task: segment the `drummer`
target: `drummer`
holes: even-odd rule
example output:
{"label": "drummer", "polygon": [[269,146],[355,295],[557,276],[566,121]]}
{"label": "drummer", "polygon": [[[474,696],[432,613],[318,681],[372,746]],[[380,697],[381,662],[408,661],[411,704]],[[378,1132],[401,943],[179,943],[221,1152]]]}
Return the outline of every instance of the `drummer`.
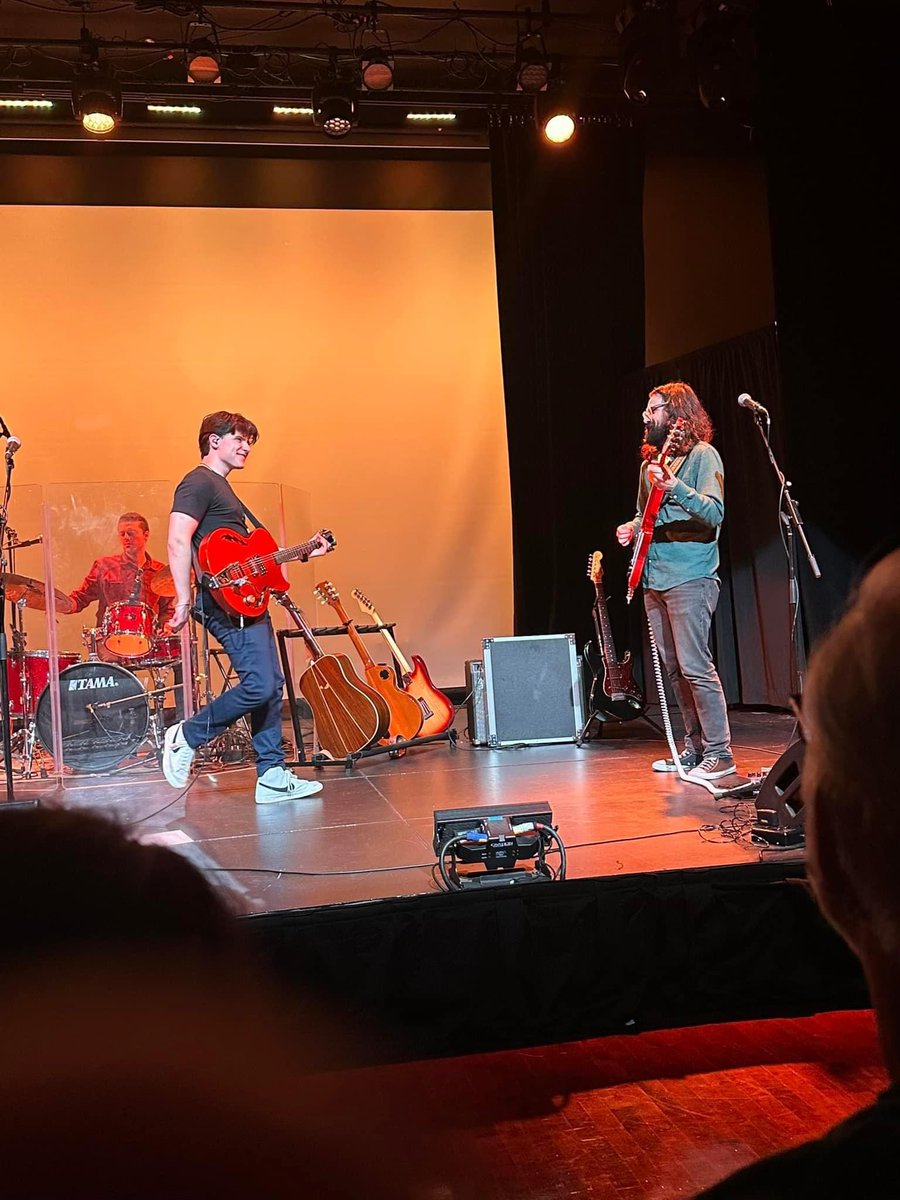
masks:
{"label": "drummer", "polygon": [[[150,609],[156,631],[161,632],[172,615],[174,603],[171,598],[158,595],[151,590],[151,582],[156,573],[165,569],[165,564],[152,558],[146,548],[150,532],[148,520],[139,512],[126,512],[119,517],[117,527],[121,553],[96,559],[81,585],[68,594],[73,604],[72,613],[81,611],[94,601],[98,602],[95,625],[102,626],[106,610],[110,605],[125,603],[144,604]],[[101,646],[97,648],[101,658],[117,661],[117,657]]]}

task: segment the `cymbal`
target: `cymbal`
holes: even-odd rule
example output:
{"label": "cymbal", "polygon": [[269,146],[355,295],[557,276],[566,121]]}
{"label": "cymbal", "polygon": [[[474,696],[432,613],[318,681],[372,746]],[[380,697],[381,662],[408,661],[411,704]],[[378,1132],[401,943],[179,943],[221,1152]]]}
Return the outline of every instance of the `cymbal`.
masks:
{"label": "cymbal", "polygon": [[[5,588],[7,598],[12,604],[24,600],[26,607],[37,610],[47,611],[47,590],[44,582],[33,578],[11,573],[3,573],[0,578]],[[55,607],[58,613],[69,614],[74,611],[74,604],[68,595],[54,588]]]}
{"label": "cymbal", "polygon": [[[150,591],[157,595],[168,598],[174,598],[176,594],[175,583],[169,566],[164,566],[162,569],[152,576],[149,583]],[[191,582],[193,585],[194,579],[194,573],[191,569]]]}

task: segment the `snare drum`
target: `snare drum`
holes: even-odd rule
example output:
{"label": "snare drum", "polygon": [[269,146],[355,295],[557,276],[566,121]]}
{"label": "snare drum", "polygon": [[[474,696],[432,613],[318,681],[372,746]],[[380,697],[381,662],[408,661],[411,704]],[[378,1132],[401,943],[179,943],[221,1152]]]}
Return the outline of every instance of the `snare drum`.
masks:
{"label": "snare drum", "polygon": [[105,647],[113,654],[119,657],[128,659],[146,657],[150,649],[153,635],[154,618],[151,609],[145,603],[116,603],[109,606],[104,615],[102,634]]}
{"label": "snare drum", "polygon": [[[27,707],[29,717],[34,711],[39,698],[49,682],[50,674],[50,652],[40,651],[27,652],[23,655],[11,655],[7,661],[7,674],[11,715],[16,716],[26,715],[26,702],[23,693],[23,674],[25,686],[30,696],[30,702]],[[59,672],[79,662],[80,655],[72,653],[64,653],[57,656]]]}

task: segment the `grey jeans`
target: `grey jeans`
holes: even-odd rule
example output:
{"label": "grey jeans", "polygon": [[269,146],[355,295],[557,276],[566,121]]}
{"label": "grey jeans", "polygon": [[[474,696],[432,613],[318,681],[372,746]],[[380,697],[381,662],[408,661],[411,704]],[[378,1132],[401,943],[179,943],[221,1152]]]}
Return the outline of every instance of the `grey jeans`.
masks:
{"label": "grey jeans", "polygon": [[731,754],[731,738],[724,693],[709,647],[709,638],[712,618],[719,596],[719,582],[709,578],[699,578],[663,591],[644,589],[645,607],[661,657],[684,719],[686,748],[725,758]]}

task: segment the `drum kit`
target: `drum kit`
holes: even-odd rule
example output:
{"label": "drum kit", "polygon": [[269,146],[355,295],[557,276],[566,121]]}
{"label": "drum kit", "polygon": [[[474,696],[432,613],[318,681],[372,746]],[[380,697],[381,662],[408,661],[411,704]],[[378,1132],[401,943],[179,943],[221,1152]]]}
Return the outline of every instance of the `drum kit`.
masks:
{"label": "drum kit", "polygon": [[[181,682],[167,683],[169,674],[182,666],[182,637],[157,629],[151,607],[133,600],[108,605],[101,626],[83,630],[82,637],[88,656],[63,652],[57,654],[63,765],[72,772],[94,774],[160,764],[166,725],[166,696],[181,689]],[[47,650],[28,651],[22,621],[23,608],[47,611],[48,593],[42,581],[10,572],[0,575],[12,608],[12,642],[7,664],[13,761],[18,757],[23,777],[47,776],[52,765],[53,731],[50,684],[51,655]],[[214,699],[209,664],[218,663],[223,687],[230,686],[230,667],[222,667],[220,652],[209,648],[204,629],[199,650],[203,670],[198,670],[198,649],[195,636],[190,639],[195,708]],[[226,763],[241,762],[251,752],[249,730],[240,727],[209,748],[205,758]],[[160,596],[174,596],[174,584],[168,568],[155,574],[150,589]],[[70,597],[54,589],[54,608],[60,615],[74,611]]]}

